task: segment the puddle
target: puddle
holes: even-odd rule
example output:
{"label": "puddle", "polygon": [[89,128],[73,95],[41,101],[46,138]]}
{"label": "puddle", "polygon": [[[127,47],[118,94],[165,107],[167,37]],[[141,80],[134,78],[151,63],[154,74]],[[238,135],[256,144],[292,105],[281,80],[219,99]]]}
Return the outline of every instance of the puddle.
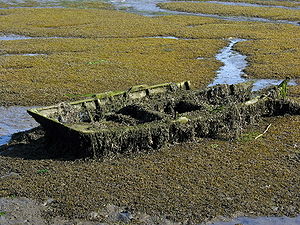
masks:
{"label": "puddle", "polygon": [[247,217],[240,217],[233,220],[229,222],[220,222],[210,223],[210,225],[235,225],[239,224],[246,225],[299,225],[300,223],[300,216],[296,216],[298,217],[259,217],[255,218]]}
{"label": "puddle", "polygon": [[33,37],[18,35],[11,34],[9,35],[1,35],[0,37],[0,41],[4,41],[15,40],[20,40],[33,39]]}
{"label": "puddle", "polygon": [[0,121],[0,145],[6,144],[10,139],[12,134],[18,132],[30,129],[37,126],[39,125],[34,121],[34,119],[25,111],[29,108],[33,108],[31,107],[18,107],[20,106],[4,107],[0,106],[0,116],[1,114]]}
{"label": "puddle", "polygon": [[182,40],[192,40],[194,39],[183,38],[172,36],[155,36],[151,37],[144,37],[147,38],[154,38],[167,39]]}
{"label": "puddle", "polygon": [[0,41],[6,41],[15,40],[19,40],[36,39],[66,39],[75,38],[73,37],[34,37],[19,35],[11,34],[7,34],[9,35],[0,35]]}
{"label": "puddle", "polygon": [[25,54],[5,54],[1,56],[44,56],[48,54],[31,53],[27,53]]}
{"label": "puddle", "polygon": [[[283,80],[282,78],[281,80],[275,79],[252,79],[255,83],[254,82],[253,89],[251,90],[255,91],[268,87],[272,85],[279,85]],[[297,85],[296,81],[294,80],[289,80],[291,81],[287,84],[291,86]]]}

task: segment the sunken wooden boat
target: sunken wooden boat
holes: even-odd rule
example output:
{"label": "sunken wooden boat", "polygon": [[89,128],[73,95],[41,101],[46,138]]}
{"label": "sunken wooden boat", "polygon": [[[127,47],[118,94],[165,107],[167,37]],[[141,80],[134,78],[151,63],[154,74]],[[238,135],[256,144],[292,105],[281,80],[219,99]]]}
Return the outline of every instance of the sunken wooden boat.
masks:
{"label": "sunken wooden boat", "polygon": [[244,127],[257,121],[264,116],[273,116],[287,114],[300,114],[300,107],[298,103],[281,98],[279,87],[275,86],[256,92],[252,92],[252,82],[230,85],[218,85],[202,89],[192,90],[189,81],[178,83],[169,83],[152,86],[142,85],[133,87],[125,91],[100,93],[84,100],[68,103],[60,103],[56,105],[42,108],[31,109],[27,112],[43,127],[50,142],[54,142],[60,146],[56,148],[58,154],[69,153],[76,157],[90,157],[97,158],[114,153],[132,152],[158,149],[167,144],[189,141],[205,137],[227,139],[233,139],[238,137]]}

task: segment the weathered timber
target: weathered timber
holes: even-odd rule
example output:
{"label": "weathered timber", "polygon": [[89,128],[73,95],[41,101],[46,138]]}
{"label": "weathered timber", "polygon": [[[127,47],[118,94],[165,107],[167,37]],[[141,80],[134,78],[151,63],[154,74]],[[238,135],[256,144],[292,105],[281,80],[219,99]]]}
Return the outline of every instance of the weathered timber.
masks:
{"label": "weathered timber", "polygon": [[43,108],[27,110],[30,115],[43,126],[50,141],[59,145],[58,153],[70,153],[78,157],[91,157],[98,158],[113,153],[135,152],[160,148],[168,143],[191,141],[199,137],[219,138],[228,140],[238,137],[245,126],[257,122],[261,117],[283,115],[287,113],[292,114],[300,114],[300,105],[285,98],[280,98],[280,89],[276,86],[257,92],[251,92],[253,83],[249,82],[233,85],[220,85],[192,91],[188,81],[180,83],[170,83],[153,86],[142,85],[131,88],[127,91],[109,92],[96,95],[89,99],[68,103],[61,103],[57,105]]}

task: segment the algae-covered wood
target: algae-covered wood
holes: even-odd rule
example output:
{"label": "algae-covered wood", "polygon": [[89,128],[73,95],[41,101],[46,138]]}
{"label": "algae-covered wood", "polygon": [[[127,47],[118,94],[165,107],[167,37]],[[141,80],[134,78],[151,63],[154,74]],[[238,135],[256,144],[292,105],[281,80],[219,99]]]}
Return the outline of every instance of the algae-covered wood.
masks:
{"label": "algae-covered wood", "polygon": [[45,129],[49,140],[59,145],[59,151],[66,151],[80,157],[99,157],[113,153],[133,152],[160,148],[166,144],[193,140],[198,137],[206,137],[226,139],[232,139],[237,137],[245,126],[257,121],[263,116],[270,116],[288,113],[299,114],[300,110],[299,104],[287,100],[281,99],[279,90],[277,86],[258,92],[251,92],[252,86],[251,82],[232,85],[220,85],[198,90],[191,90],[189,81],[178,83],[169,83],[152,86],[142,85],[133,87],[126,91],[112,92],[97,94],[89,99],[68,103],[61,103],[57,105],[38,109],[32,109],[28,111]]}

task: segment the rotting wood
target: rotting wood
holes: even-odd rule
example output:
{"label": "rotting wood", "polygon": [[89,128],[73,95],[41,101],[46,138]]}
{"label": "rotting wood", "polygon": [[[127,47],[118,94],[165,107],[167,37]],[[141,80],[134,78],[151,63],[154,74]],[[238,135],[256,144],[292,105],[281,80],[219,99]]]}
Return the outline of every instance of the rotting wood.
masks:
{"label": "rotting wood", "polygon": [[50,142],[58,145],[58,154],[67,152],[79,157],[92,157],[97,158],[114,153],[118,153],[142,151],[160,148],[168,143],[173,143],[189,141],[205,137],[224,139],[228,140],[237,138],[245,126],[259,121],[261,117],[283,115],[287,113],[300,115],[300,104],[286,99],[281,99],[280,90],[277,85],[258,92],[251,92],[252,83],[248,82],[234,85],[219,85],[197,90],[190,90],[189,81],[181,83],[170,83],[152,86],[140,86],[136,88],[132,88],[128,91],[110,92],[96,95],[92,98],[71,103],[61,103],[55,106],[37,109],[32,109],[28,111],[44,128]]}

